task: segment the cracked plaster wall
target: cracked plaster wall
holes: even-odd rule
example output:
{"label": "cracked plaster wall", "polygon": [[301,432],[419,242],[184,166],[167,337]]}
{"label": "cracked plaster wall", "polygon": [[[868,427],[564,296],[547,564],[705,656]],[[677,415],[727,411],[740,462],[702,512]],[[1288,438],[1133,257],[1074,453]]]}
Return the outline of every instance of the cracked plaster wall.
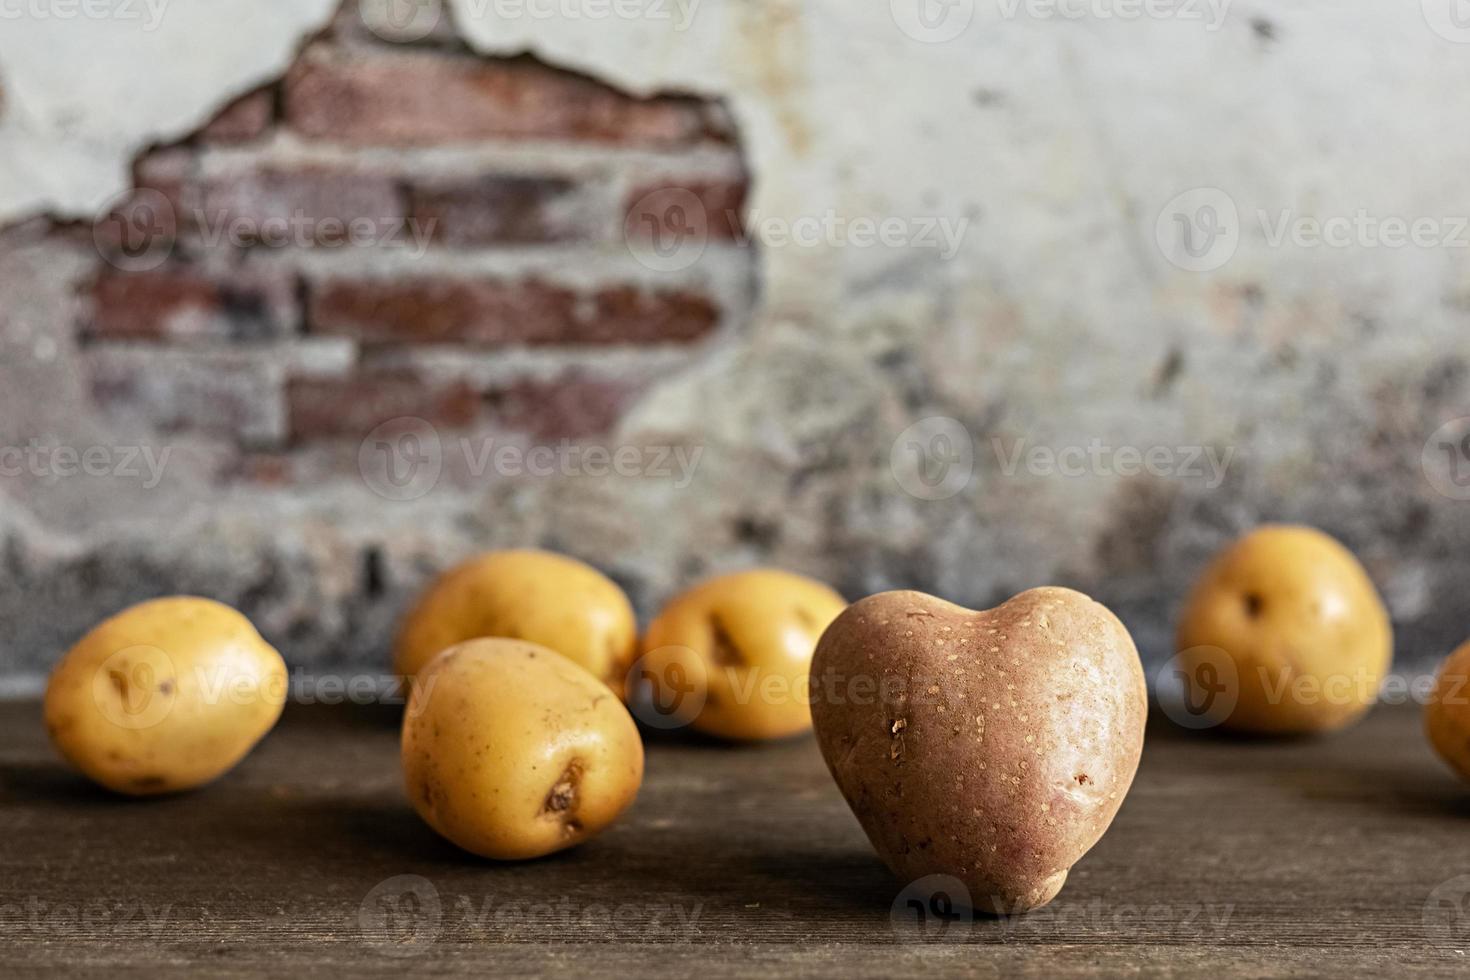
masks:
{"label": "cracked plaster wall", "polygon": [[[1262,519],[1313,521],[1357,549],[1390,601],[1399,630],[1401,664],[1422,664],[1468,634],[1463,583],[1470,572],[1470,505],[1436,490],[1419,465],[1426,439],[1446,420],[1467,414],[1470,269],[1466,249],[1272,246],[1255,214],[1450,216],[1465,213],[1470,134],[1456,97],[1470,82],[1470,48],[1434,33],[1416,3],[1234,3],[1216,31],[1186,20],[1011,18],[983,3],[957,39],[921,44],[897,28],[886,3],[704,0],[686,31],[649,19],[507,19],[468,0],[452,4],[460,34],[485,55],[528,53],[640,94],[683,91],[724,100],[735,117],[752,177],[751,224],[807,216],[966,220],[961,248],[948,260],[926,247],[760,245],[761,303],[739,334],[660,383],[621,423],[619,442],[665,438],[705,450],[693,485],[594,479],[510,480],[388,504],[351,480],[269,494],[218,487],[182,465],[154,491],[102,481],[6,481],[0,501],[0,671],[35,676],[99,613],[147,594],[186,588],[240,603],[297,664],[380,663],[398,610],[433,569],[483,546],[537,542],[579,553],[623,581],[644,613],[694,576],[764,561],[826,577],[850,594],[910,585],[978,605],[1045,581],[1078,586],[1115,606],[1153,663],[1168,655],[1171,610],[1208,553],[1238,531]],[[328,0],[173,0],[152,32],[115,20],[16,19],[0,25],[0,222],[40,215],[84,219],[126,186],[136,153],[191,131],[235,95],[280,75],[303,39],[333,16]],[[17,247],[0,267],[0,441],[18,445],[38,435],[79,444],[131,437],[88,406],[73,355],[67,270]],[[1197,476],[1006,474],[1003,456],[1020,441],[1029,446],[1212,447],[1232,459],[1219,486]],[[1240,209],[1240,245],[1222,268],[1190,273],[1170,263],[1154,234],[1158,214],[1182,190],[1220,187]],[[972,443],[976,470],[962,493],[933,502],[905,493],[889,461],[896,435],[933,414],[959,419]],[[365,586],[364,555],[380,569]]]}

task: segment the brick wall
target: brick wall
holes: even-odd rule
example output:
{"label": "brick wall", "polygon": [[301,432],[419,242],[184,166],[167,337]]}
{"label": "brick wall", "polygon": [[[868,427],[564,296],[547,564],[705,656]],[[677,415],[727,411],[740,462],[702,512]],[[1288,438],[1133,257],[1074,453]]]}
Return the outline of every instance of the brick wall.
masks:
{"label": "brick wall", "polygon": [[[491,59],[472,54],[444,30],[411,44],[389,43],[364,28],[349,3],[333,27],[304,47],[282,79],[238,99],[184,141],[151,150],[136,162],[134,187],[95,228],[96,273],[85,277],[76,329],[89,390],[99,411],[168,436],[182,435],[218,446],[235,461],[222,471],[244,480],[284,481],[322,457],[345,459],[365,434],[387,419],[413,415],[450,430],[473,430],[532,440],[596,437],[609,431],[645,387],[740,328],[753,301],[755,257],[735,241],[748,182],[731,120],[720,104],[678,96],[641,99],[528,58]],[[710,214],[698,258],[673,268],[644,260],[644,250],[691,193]],[[54,230],[75,241],[77,228]]]}

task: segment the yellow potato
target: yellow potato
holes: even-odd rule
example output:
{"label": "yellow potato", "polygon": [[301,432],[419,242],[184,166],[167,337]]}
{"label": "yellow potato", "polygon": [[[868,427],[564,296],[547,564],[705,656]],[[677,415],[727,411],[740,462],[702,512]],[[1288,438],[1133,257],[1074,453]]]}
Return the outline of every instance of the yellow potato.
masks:
{"label": "yellow potato", "polygon": [[279,719],[287,693],[287,668],[279,653],[263,640],[246,617],[224,604],[196,597],[170,597],[146,602],[123,611],[95,627],[55,667],[45,694],[44,714],[49,735],[65,759],[80,772],[109,789],[132,795],[149,795],[188,789],[208,783],[235,766]]}
{"label": "yellow potato", "polygon": [[400,675],[415,676],[436,654],[457,643],[481,637],[505,637],[544,645],[566,656],[620,693],[625,672],[636,654],[637,630],[634,612],[625,594],[614,582],[584,562],[545,551],[513,550],[486,553],[446,572],[428,590],[406,618],[396,643],[395,668]]}
{"label": "yellow potato", "polygon": [[545,647],[510,639],[477,639],[447,649],[418,674],[408,703],[402,733],[402,758],[407,793],[420,816],[441,835],[467,851],[486,857],[505,860],[533,858],[579,844],[600,832],[633,802],[643,777],[643,748],[635,723],[624,706],[605,685],[569,659]]}
{"label": "yellow potato", "polygon": [[1448,657],[1440,668],[1432,694],[1425,706],[1425,726],[1429,740],[1441,757],[1464,779],[1470,780],[1470,640],[1459,647]]}
{"label": "yellow potato", "polygon": [[1220,723],[1235,730],[1272,734],[1308,733],[1338,729],[1362,715],[1373,703],[1392,658],[1392,632],[1387,610],[1362,566],[1343,545],[1315,528],[1266,524],[1239,539],[1213,559],[1187,601],[1178,629],[1179,665],[1186,682],[1213,685],[1222,701]]}
{"label": "yellow potato", "polygon": [[730,574],[705,581],[673,599],[647,629],[637,675],[629,678],[630,684],[650,684],[658,704],[677,712],[689,705],[692,726],[705,733],[732,740],[774,739],[811,729],[810,663],[818,640],[828,625],[847,607],[844,598],[822,583],[784,571],[765,569]]}

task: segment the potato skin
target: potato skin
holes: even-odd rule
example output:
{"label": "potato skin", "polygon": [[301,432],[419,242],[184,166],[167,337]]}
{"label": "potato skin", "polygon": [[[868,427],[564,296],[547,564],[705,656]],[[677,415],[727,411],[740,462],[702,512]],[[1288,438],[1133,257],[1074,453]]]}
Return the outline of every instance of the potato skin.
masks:
{"label": "potato skin", "polygon": [[636,653],[637,627],[634,612],[624,592],[611,580],[591,566],[570,557],[539,550],[510,550],[485,553],[448,570],[431,585],[406,617],[395,646],[395,669],[399,674],[412,677],[440,651],[466,640],[489,636],[519,639],[546,646],[569,658],[621,693],[623,678]]}
{"label": "potato skin", "polygon": [[847,605],[841,595],[819,581],[780,570],[758,569],[715,577],[698,584],[671,600],[650,624],[644,636],[642,665],[645,678],[656,684],[662,679],[677,675],[699,689],[691,701],[702,706],[690,723],[699,731],[729,740],[760,740],[782,738],[806,731],[811,727],[809,684],[810,661],[821,633]]}
{"label": "potato skin", "polygon": [[1424,720],[1427,737],[1441,758],[1465,780],[1470,781],[1470,641],[1467,641],[1450,654],[1443,663],[1437,675],[1434,688],[1424,710]]}
{"label": "potato skin", "polygon": [[1388,612],[1363,567],[1346,547],[1316,528],[1266,524],[1241,537],[1215,557],[1196,584],[1182,612],[1177,637],[1179,667],[1185,679],[1195,677],[1206,662],[1224,657],[1234,668],[1235,706],[1220,719],[1225,728],[1259,734],[1304,734],[1338,729],[1361,717],[1372,706],[1393,657],[1393,638]]}
{"label": "potato skin", "polygon": [[642,782],[643,748],[634,720],[612,691],[577,664],[549,648],[522,641],[493,638],[467,641],[445,651],[419,672],[407,707],[402,730],[402,760],[407,793],[420,816],[441,835],[467,851],[500,861],[533,858],[579,844],[600,832],[632,803]]}
{"label": "potato skin", "polygon": [[278,721],[288,692],[287,668],[279,653],[264,641],[246,617],[224,604],[197,597],[171,597],[149,601],[124,610],[95,627],[55,666],[45,694],[44,716],[50,738],[68,763],[92,780],[118,793],[141,796],[185,790],[206,784],[235,766]]}
{"label": "potato skin", "polygon": [[1129,632],[1109,610],[1080,593],[1059,587],[1026,590],[993,610],[976,612],[916,591],[875,594],[852,605],[824,633],[813,660],[813,718],[825,762],[879,855],[906,882],[932,874],[949,874],[966,884],[975,909],[1004,915],[1043,906],[1060,891],[1069,869],[1106,831],[1132,782],[1142,749],[1148,703],[1143,672]]}

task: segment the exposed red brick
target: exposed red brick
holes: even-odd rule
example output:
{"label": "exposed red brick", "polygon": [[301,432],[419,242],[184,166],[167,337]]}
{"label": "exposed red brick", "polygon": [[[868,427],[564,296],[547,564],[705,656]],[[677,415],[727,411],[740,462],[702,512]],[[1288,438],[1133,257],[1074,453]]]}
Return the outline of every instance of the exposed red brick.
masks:
{"label": "exposed red brick", "polygon": [[639,393],[640,386],[570,372],[551,380],[526,379],[492,393],[489,399],[497,424],[523,432],[541,440],[575,439],[606,434],[613,429]]}
{"label": "exposed red brick", "polygon": [[563,178],[495,175],[467,181],[443,182],[412,186],[409,191],[409,216],[419,227],[428,230],[434,242],[456,246],[550,243],[588,237],[591,231],[577,213],[575,197],[579,187],[573,182]]}
{"label": "exposed red brick", "polygon": [[305,136],[342,142],[375,145],[430,145],[497,138],[559,140],[668,147],[726,138],[718,114],[698,99],[674,97],[638,99],[587,78],[550,68],[531,59],[495,60],[431,52],[385,51],[346,56],[315,51],[303,58],[290,70],[283,89],[286,123]]}
{"label": "exposed red brick", "polygon": [[631,341],[690,341],[698,339],[714,329],[719,319],[719,308],[708,295],[686,291],[651,290],[630,285],[600,289],[593,298],[594,310],[586,318],[584,335],[579,340],[584,343],[617,343]]}
{"label": "exposed red brick", "polygon": [[411,371],[371,371],[339,379],[293,379],[286,388],[291,439],[296,442],[338,437],[361,438],[386,421],[403,416],[419,417],[437,426],[464,427],[476,419],[481,403],[480,394],[468,383],[460,381],[434,382]]}
{"label": "exposed red brick", "polygon": [[240,480],[245,482],[277,487],[287,485],[293,482],[292,458],[284,453],[247,453],[232,461],[232,465],[222,474],[226,481]]}
{"label": "exposed red brick", "polygon": [[197,170],[195,151],[183,146],[174,146],[154,150],[138,158],[134,165],[134,193],[151,192],[161,195],[176,207],[183,188]]}
{"label": "exposed red brick", "polygon": [[192,166],[192,156],[186,149],[170,148],[153,152],[139,159],[135,167],[135,181],[132,189],[112,202],[108,211],[96,216],[92,224],[93,241],[105,257],[125,263],[141,256],[171,252],[180,232],[178,200],[181,189]]}
{"label": "exposed red brick", "polygon": [[533,278],[515,281],[454,279],[330,280],[311,290],[307,308],[310,331],[352,337],[373,343],[466,343],[491,346],[514,345],[653,343],[693,341],[708,334],[719,322],[719,308],[709,296],[691,291],[652,290],[629,286],[609,287],[586,295]]}
{"label": "exposed red brick", "polygon": [[551,341],[574,320],[576,297],[572,291],[534,280],[516,282],[445,279],[409,279],[392,281],[335,279],[309,290],[308,322],[311,332],[354,337],[369,342],[465,342],[489,345]]}
{"label": "exposed red brick", "polygon": [[166,266],[141,272],[103,271],[93,283],[80,326],[81,335],[87,339],[181,340],[205,338],[250,341],[283,337],[294,331],[299,318],[295,277],[283,271],[233,270],[227,275],[218,275],[187,267]]}
{"label": "exposed red brick", "polygon": [[182,223],[203,237],[206,245],[252,244],[261,241],[278,246],[319,243],[339,245],[346,241],[350,222],[366,222],[362,228],[373,241],[408,241],[397,236],[405,217],[405,204],[394,180],[386,176],[355,174],[316,169],[289,171],[267,169],[234,177],[185,182],[177,194],[175,205]]}
{"label": "exposed red brick", "polygon": [[[669,227],[672,209],[681,208],[681,220],[693,223],[696,228],[704,230],[710,240],[744,241],[743,221],[744,207],[749,188],[748,179],[742,178],[724,180],[707,178],[683,180],[666,180],[637,186],[627,195],[625,227],[628,237],[639,240],[653,239],[656,229]],[[691,199],[698,204],[692,215],[687,213]]]}
{"label": "exposed red brick", "polygon": [[269,89],[262,89],[245,95],[226,106],[198,132],[198,138],[209,143],[224,144],[248,142],[263,136],[272,124],[274,116],[274,95]]}

